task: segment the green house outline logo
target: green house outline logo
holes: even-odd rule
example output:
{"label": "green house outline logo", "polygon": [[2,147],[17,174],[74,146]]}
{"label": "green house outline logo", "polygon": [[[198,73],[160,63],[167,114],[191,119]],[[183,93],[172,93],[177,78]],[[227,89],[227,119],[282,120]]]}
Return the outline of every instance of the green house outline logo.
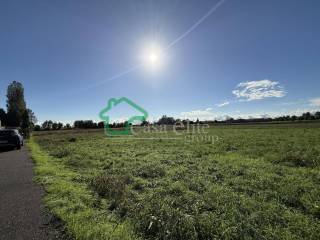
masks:
{"label": "green house outline logo", "polygon": [[[132,133],[131,128],[131,124],[135,121],[144,121],[148,118],[148,114],[145,110],[135,103],[129,99],[125,97],[122,97],[118,99],[114,98],[110,98],[108,101],[107,107],[102,109],[99,114],[100,119],[104,121],[104,126],[105,134],[108,136],[114,136],[131,135]],[[109,126],[110,122],[110,118],[106,113],[116,106],[123,102],[125,102],[138,111],[142,113],[142,116],[134,116],[132,117],[126,122],[123,130],[115,130],[113,129]]]}

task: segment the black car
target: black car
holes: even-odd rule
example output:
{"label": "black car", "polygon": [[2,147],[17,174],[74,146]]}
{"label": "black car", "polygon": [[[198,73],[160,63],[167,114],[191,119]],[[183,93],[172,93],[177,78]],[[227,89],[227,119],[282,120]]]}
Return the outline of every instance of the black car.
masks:
{"label": "black car", "polygon": [[23,138],[19,131],[15,129],[0,129],[0,147],[14,147],[18,149],[21,149],[21,146],[23,146]]}

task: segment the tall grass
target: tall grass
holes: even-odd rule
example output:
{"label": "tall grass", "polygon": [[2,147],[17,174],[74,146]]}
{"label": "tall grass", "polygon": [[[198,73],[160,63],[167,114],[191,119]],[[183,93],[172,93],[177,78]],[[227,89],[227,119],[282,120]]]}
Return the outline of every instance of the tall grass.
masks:
{"label": "tall grass", "polygon": [[67,168],[44,152],[32,138],[28,143],[28,146],[31,151],[31,155],[36,164],[35,171],[37,175],[36,180],[40,183],[44,185],[47,193],[44,202],[49,208],[66,226],[70,235],[76,239],[117,239],[121,240],[126,239],[138,239],[133,233],[128,222],[121,222],[120,224],[112,214],[106,214],[106,210],[103,205],[94,193],[88,188],[87,184],[76,181],[81,177],[78,173]]}
{"label": "tall grass", "polygon": [[[72,131],[64,133],[36,136],[30,145],[33,154],[38,163],[37,171],[40,180],[48,189],[46,201],[48,205],[67,225],[68,229],[79,239],[132,239],[136,238],[149,239],[320,239],[320,129],[317,124],[298,125],[300,127],[261,125],[257,126],[217,127],[210,128],[208,134],[218,136],[220,140],[212,145],[209,141],[199,142],[176,141],[161,139],[147,140],[106,138],[103,134],[96,131],[80,132]],[[153,138],[160,137],[154,132]]]}

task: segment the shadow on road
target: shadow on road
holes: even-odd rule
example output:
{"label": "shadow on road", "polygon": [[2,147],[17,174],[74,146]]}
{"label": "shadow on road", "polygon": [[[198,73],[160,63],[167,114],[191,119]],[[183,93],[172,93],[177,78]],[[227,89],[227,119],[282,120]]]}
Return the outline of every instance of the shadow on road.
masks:
{"label": "shadow on road", "polygon": [[4,152],[15,151],[15,148],[13,147],[0,147],[0,153]]}

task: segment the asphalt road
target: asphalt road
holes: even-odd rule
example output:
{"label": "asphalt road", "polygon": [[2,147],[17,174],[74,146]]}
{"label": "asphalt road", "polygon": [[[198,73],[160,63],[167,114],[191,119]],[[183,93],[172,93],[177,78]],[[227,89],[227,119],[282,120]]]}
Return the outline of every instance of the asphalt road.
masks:
{"label": "asphalt road", "polygon": [[24,147],[20,150],[15,150],[1,149],[0,152],[0,239],[5,240],[24,239],[22,240],[41,239],[62,239],[61,235],[59,232],[59,221],[55,220],[48,212],[42,204],[41,201],[44,191],[41,187],[33,182],[33,164],[30,158],[27,150]]}

